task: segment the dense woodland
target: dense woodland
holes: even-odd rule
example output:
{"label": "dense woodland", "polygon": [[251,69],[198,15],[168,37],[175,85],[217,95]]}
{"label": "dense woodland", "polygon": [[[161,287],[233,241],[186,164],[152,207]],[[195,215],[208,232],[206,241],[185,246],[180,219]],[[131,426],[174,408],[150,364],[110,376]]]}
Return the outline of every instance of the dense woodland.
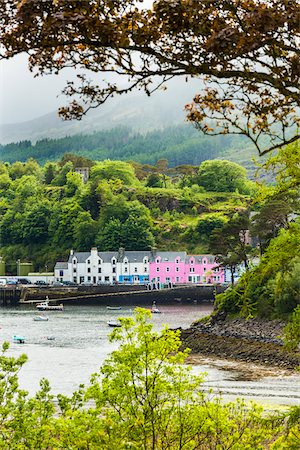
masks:
{"label": "dense woodland", "polygon": [[[208,251],[208,240],[210,231],[239,212],[249,211],[250,194],[256,191],[255,184],[247,179],[246,170],[237,164],[224,161],[203,162],[201,166],[182,165],[169,169],[167,160],[159,160],[155,166],[117,161],[98,162],[66,153],[59,162],[47,162],[43,167],[32,158],[26,162],[2,163],[0,179],[1,198],[0,209],[0,233],[1,253],[6,259],[9,271],[13,272],[16,259],[33,261],[36,269],[43,269],[45,265],[52,268],[57,260],[66,258],[71,247],[81,252],[95,245],[102,250],[115,250],[122,246],[129,250],[149,248],[153,245],[165,250],[180,249],[196,252]],[[74,171],[76,167],[89,167],[90,173],[88,182],[84,184],[80,175]]]}
{"label": "dense woodland", "polygon": [[120,127],[88,134],[79,134],[62,138],[38,140],[35,144],[27,140],[0,146],[0,160],[6,162],[25,161],[29,158],[33,158],[43,165],[46,161],[60,159],[67,151],[98,161],[107,159],[124,160],[132,160],[145,164],[155,164],[158,159],[167,159],[170,167],[174,167],[183,164],[199,165],[202,161],[226,155],[226,159],[236,160],[242,164],[252,168],[253,164],[251,160],[251,150],[247,151],[246,156],[241,157],[238,152],[247,145],[245,138],[234,136],[217,136],[213,138],[209,138],[201,134],[191,126],[185,126],[181,125],[153,131],[142,134],[125,127]]}

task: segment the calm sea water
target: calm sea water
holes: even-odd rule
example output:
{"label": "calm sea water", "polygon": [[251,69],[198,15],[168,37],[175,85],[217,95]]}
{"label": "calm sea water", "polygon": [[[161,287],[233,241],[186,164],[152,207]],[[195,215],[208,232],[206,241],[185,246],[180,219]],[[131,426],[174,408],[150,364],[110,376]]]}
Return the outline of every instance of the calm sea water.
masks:
{"label": "calm sea water", "polygon": [[[100,366],[115,346],[109,342],[108,337],[112,329],[107,325],[107,321],[122,316],[133,316],[133,308],[124,306],[121,310],[112,311],[102,306],[81,306],[67,305],[63,312],[55,311],[44,313],[50,319],[46,322],[37,322],[32,319],[38,314],[34,308],[28,309],[0,309],[0,340],[10,342],[9,354],[15,356],[25,352],[28,356],[29,360],[21,370],[19,376],[21,388],[27,389],[31,395],[38,390],[40,378],[45,378],[49,380],[53,393],[71,394],[81,383],[88,384],[91,374],[98,371]],[[208,365],[195,366],[194,370],[207,372],[207,378],[203,389],[212,389],[229,399],[239,396],[255,400],[265,404],[278,405],[300,404],[300,376],[264,378],[263,380],[254,382],[237,380],[239,373],[222,369],[222,362],[218,368]],[[158,306],[163,314],[153,314],[151,319],[156,330],[161,329],[164,324],[168,324],[171,328],[181,327],[186,329],[195,319],[208,315],[212,308],[210,304],[181,305]],[[22,335],[27,339],[25,344],[17,344],[12,342],[12,335]]]}

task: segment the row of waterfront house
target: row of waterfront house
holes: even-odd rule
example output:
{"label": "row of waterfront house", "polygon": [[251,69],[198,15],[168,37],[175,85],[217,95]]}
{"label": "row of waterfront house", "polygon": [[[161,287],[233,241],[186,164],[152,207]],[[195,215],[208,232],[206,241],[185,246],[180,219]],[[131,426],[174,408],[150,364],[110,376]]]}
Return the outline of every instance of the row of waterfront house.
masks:
{"label": "row of waterfront house", "polygon": [[224,269],[219,267],[214,255],[189,255],[185,252],[161,252],[156,249],[149,251],[126,251],[122,248],[115,252],[99,252],[97,248],[93,248],[88,252],[78,252],[70,251],[68,262],[57,262],[54,271],[55,280],[63,282],[88,283],[94,284],[111,283],[145,284],[154,282],[161,283],[184,284],[188,283],[201,284],[216,284],[225,282],[225,274]]}

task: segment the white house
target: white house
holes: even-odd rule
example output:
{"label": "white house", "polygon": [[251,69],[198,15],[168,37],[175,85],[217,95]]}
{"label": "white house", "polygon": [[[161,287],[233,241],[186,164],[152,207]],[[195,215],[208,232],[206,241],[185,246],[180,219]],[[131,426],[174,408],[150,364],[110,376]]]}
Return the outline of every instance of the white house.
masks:
{"label": "white house", "polygon": [[[98,252],[98,248],[92,248],[90,252],[74,252],[72,249],[67,263],[67,271],[62,267],[63,263],[57,263],[55,267],[56,269],[55,276],[58,281],[70,281],[78,283],[89,282],[94,284],[101,283],[112,283],[116,282],[129,283],[145,283],[149,281],[149,261],[151,252],[147,251],[126,251],[122,248],[117,252]],[[61,280],[61,276],[57,276],[58,273],[63,276]]]}

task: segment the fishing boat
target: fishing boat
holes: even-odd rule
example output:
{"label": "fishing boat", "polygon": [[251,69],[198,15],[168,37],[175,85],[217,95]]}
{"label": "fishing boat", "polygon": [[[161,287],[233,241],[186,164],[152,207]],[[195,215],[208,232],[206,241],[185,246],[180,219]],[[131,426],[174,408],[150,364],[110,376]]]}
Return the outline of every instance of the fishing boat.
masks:
{"label": "fishing boat", "polygon": [[39,315],[40,316],[36,316],[32,319],[35,321],[47,321],[49,320],[48,317],[43,316]]}
{"label": "fishing boat", "polygon": [[24,344],[25,342],[25,337],[18,335],[14,335],[12,339],[13,341],[13,342],[21,344]]}
{"label": "fishing boat", "polygon": [[63,304],[55,305],[49,305],[48,301],[43,301],[45,302],[38,303],[36,306],[37,310],[42,311],[55,311],[53,310],[59,311],[63,311],[64,307]]}
{"label": "fishing boat", "polygon": [[151,312],[151,313],[158,314],[162,313],[161,312],[156,306],[156,302],[154,300],[152,305]]}
{"label": "fishing boat", "polygon": [[119,321],[111,320],[107,322],[108,326],[111,327],[121,327],[121,323]]}
{"label": "fishing boat", "polygon": [[106,308],[109,310],[121,310],[121,306],[107,306]]}

